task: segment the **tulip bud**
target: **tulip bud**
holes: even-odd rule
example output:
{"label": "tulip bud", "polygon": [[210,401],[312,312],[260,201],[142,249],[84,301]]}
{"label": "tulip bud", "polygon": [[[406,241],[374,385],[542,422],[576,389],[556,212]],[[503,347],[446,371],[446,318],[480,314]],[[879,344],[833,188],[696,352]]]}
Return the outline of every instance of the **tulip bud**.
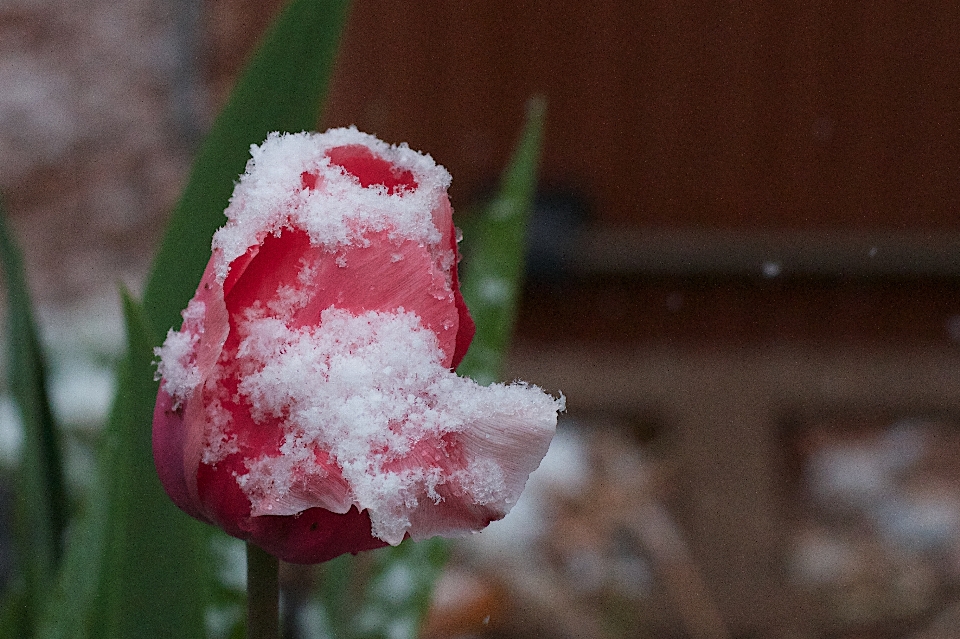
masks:
{"label": "tulip bud", "polygon": [[563,401],[522,383],[484,387],[453,372],[473,338],[474,326],[459,292],[457,237],[446,192],[451,176],[431,159],[404,146],[390,146],[351,127],[320,134],[273,134],[256,147],[226,211],[227,223],[213,236],[213,253],[179,331],[171,331],[158,352],[161,383],[154,415],[153,446],[158,475],[171,498],[185,512],[290,562],[311,563],[403,541],[478,530],[507,513],[548,448]]}

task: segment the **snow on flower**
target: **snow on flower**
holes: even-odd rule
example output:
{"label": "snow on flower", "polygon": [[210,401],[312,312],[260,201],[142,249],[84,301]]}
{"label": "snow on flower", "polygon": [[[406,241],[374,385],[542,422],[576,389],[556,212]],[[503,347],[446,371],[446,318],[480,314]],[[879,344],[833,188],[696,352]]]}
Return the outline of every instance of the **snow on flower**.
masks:
{"label": "snow on flower", "polygon": [[171,331],[158,353],[161,384],[154,416],[154,455],[161,482],[176,504],[191,515],[257,544],[286,561],[309,563],[402,541],[479,530],[508,512],[548,448],[563,401],[525,384],[481,386],[452,372],[468,348],[475,329],[459,292],[457,241],[446,191],[451,177],[429,157],[348,128],[317,134],[271,134],[253,153],[226,210],[227,224],[214,235],[212,256],[179,331]]}

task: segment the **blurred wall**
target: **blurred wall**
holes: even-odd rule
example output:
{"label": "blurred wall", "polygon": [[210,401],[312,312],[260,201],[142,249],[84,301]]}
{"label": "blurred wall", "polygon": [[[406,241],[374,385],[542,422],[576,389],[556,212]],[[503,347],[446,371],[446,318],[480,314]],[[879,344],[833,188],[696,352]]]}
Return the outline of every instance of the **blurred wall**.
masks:
{"label": "blurred wall", "polygon": [[672,227],[818,229],[825,228],[960,229],[956,208],[960,191],[960,70],[960,4],[944,1],[917,4],[883,0],[866,5],[837,1],[675,3],[645,0],[600,0],[595,3],[473,0],[429,3],[377,0],[358,0],[348,30],[326,123],[355,124],[396,142],[404,140],[437,156],[455,175],[455,195],[468,196],[499,170],[518,128],[525,98],[540,92],[549,102],[544,178],[581,187],[594,204],[596,218],[607,223]]}
{"label": "blurred wall", "polygon": [[[575,191],[589,204],[589,221],[570,248],[571,272],[534,277],[525,293],[513,372],[567,394],[572,416],[582,409],[654,416],[665,426],[668,455],[680,478],[679,518],[725,620],[736,636],[817,636],[830,616],[801,593],[788,572],[792,529],[803,507],[788,487],[790,427],[805,415],[828,413],[910,415],[960,411],[960,234],[960,4],[946,1],[857,3],[809,0],[692,3],[637,0],[554,2],[356,0],[322,126],[354,124],[385,139],[428,151],[454,174],[453,205],[461,208],[494,180],[509,156],[529,95],[547,96],[548,118],[541,183],[548,189]],[[215,84],[226,87],[253,34],[267,22],[269,6],[236,0],[206,4],[233,28],[211,29]],[[896,636],[878,625],[851,636]]]}

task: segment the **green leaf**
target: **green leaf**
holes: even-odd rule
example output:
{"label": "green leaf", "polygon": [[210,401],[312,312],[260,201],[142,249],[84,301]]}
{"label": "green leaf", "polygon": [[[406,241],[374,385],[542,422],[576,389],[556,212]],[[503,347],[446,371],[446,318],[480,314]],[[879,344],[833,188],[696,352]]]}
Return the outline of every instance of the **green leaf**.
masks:
{"label": "green leaf", "polygon": [[536,98],[529,102],[525,127],[512,159],[502,178],[497,196],[479,211],[464,237],[464,258],[461,291],[477,327],[476,335],[465,358],[458,368],[458,373],[472,378],[484,385],[502,379],[506,354],[512,335],[520,289],[522,284],[526,242],[526,231],[534,200],[545,110],[545,100]]}
{"label": "green leaf", "polygon": [[261,143],[271,131],[296,132],[316,128],[349,2],[345,0],[295,0],[285,10],[271,29],[257,54],[239,80],[228,103],[204,143],[194,164],[190,179],[172,218],[146,287],[144,305],[150,321],[163,333],[180,324],[180,313],[193,295],[210,255],[212,234],[226,221],[223,214],[236,181],[245,168],[251,145]]}
{"label": "green leaf", "polygon": [[4,210],[0,203],[0,262],[6,277],[8,306],[7,310],[10,386],[23,423],[23,452],[17,473],[15,523],[18,567],[23,577],[24,590],[22,594],[25,618],[28,625],[32,626],[54,581],[62,553],[63,535],[68,516],[58,431],[51,409],[46,384],[45,363],[32,313],[21,253],[7,228]]}
{"label": "green leaf", "polygon": [[28,605],[26,598],[26,591],[20,579],[9,586],[0,605],[0,639],[21,639],[32,636],[32,624],[27,617]]}
{"label": "green leaf", "polygon": [[96,602],[97,612],[92,636],[114,638],[203,637],[207,582],[204,571],[209,564],[204,525],[182,515],[165,494],[154,471],[150,430],[157,388],[153,378],[152,351],[156,338],[142,308],[125,292],[123,298],[129,350],[121,366],[117,396],[105,435],[102,465],[107,484],[108,509],[104,534],[104,563]]}
{"label": "green leaf", "polygon": [[[104,563],[105,539],[108,521],[108,498],[102,491],[93,491],[79,516],[68,531],[67,551],[63,560],[55,588],[50,592],[47,603],[36,625],[35,637],[45,639],[84,639],[90,636],[92,626],[96,617],[96,596]],[[101,486],[105,483],[98,466],[96,485]]]}

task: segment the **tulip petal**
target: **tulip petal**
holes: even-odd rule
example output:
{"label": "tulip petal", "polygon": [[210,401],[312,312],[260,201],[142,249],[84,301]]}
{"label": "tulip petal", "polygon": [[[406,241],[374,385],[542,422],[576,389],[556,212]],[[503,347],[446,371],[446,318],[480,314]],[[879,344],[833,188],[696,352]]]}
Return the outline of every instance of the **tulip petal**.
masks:
{"label": "tulip petal", "polygon": [[227,309],[231,318],[240,317],[246,309],[261,308],[265,314],[284,317],[288,327],[316,326],[324,309],[334,306],[359,314],[367,311],[415,309],[426,325],[438,335],[448,366],[452,366],[457,349],[460,316],[449,284],[443,273],[435,268],[433,257],[426,248],[413,241],[390,240],[388,231],[370,234],[362,245],[345,247],[333,252],[312,245],[306,233],[296,230],[284,230],[278,235],[265,237],[258,251],[227,296]]}
{"label": "tulip petal", "polygon": [[184,456],[186,433],[182,410],[174,408],[176,400],[162,388],[158,394],[153,421],[152,441],[154,460],[158,475],[165,490],[175,504],[193,517],[209,523],[210,521],[203,513],[195,497],[195,493],[188,485],[189,474],[185,470]]}

